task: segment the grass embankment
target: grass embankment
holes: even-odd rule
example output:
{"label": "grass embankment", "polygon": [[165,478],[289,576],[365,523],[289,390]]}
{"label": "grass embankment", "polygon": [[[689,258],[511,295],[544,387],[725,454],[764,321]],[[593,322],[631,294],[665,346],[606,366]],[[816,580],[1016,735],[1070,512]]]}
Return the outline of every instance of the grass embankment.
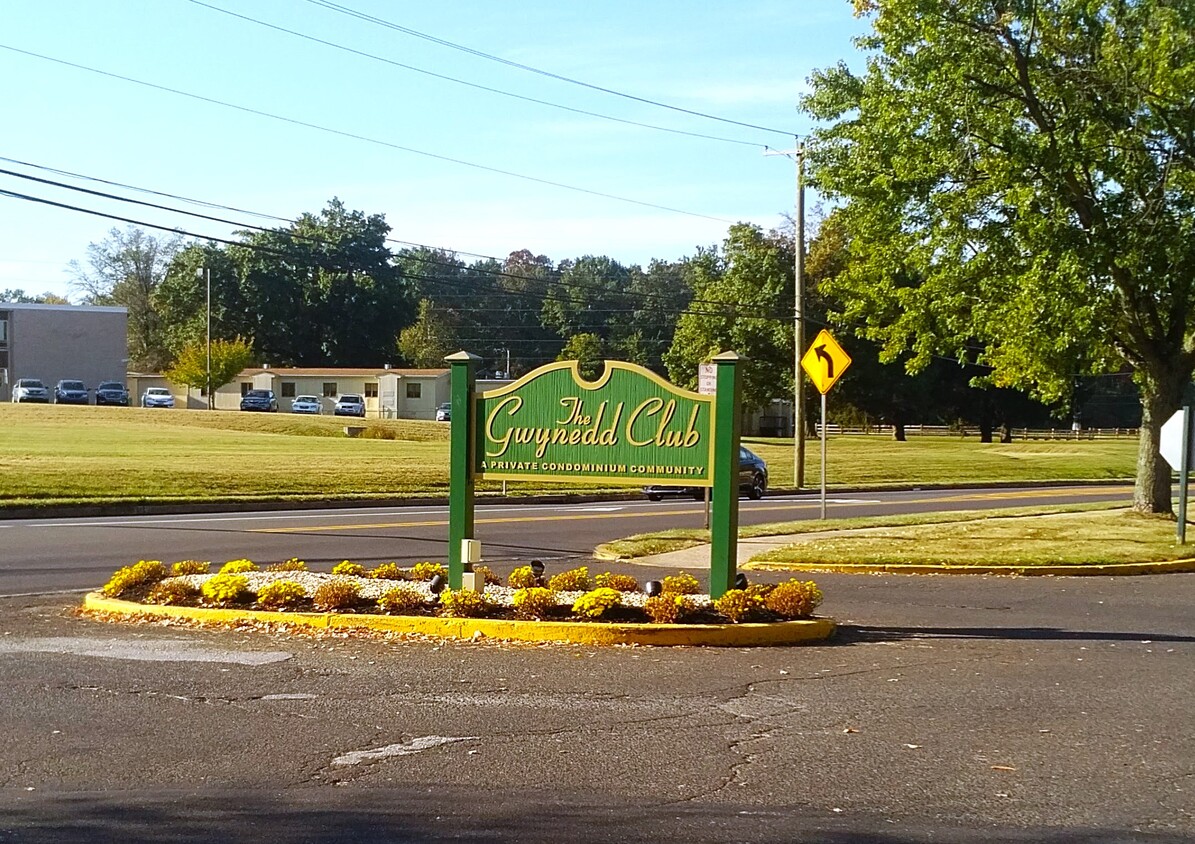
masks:
{"label": "grass embankment", "polygon": [[[741,537],[793,536],[796,542],[755,555],[750,562],[781,568],[787,565],[906,565],[1011,566],[1094,565],[1170,561],[1195,556],[1190,547],[1177,544],[1173,519],[1138,515],[1111,503],[1097,503],[984,511],[967,511],[778,523],[742,528]],[[629,557],[644,556],[708,543],[708,531],[680,530],[637,536],[602,546],[605,550]]]}
{"label": "grass embankment", "polygon": [[[128,408],[70,407],[0,404],[0,506],[60,503],[162,502],[189,500],[329,500],[446,495],[448,488],[448,425],[408,420],[369,420],[362,438],[346,438],[343,427],[362,424],[360,420],[328,417]],[[829,482],[833,486],[1129,478],[1134,468],[1136,440],[980,444],[976,440],[935,437],[901,443],[878,437],[841,437],[829,444]],[[772,487],[792,485],[792,442],[748,437],[747,444],[769,461]],[[595,488],[543,483],[510,483],[512,495]],[[809,478],[817,477],[816,449],[810,449]],[[500,483],[478,483],[479,492],[501,489]]]}

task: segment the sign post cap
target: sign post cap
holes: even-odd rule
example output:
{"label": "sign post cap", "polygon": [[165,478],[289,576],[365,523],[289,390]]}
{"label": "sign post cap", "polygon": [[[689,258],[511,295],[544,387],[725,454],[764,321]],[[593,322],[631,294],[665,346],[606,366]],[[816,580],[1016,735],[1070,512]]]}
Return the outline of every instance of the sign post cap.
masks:
{"label": "sign post cap", "polygon": [[473,354],[462,350],[447,356],[443,359],[447,362],[478,362],[482,361],[482,358]]}

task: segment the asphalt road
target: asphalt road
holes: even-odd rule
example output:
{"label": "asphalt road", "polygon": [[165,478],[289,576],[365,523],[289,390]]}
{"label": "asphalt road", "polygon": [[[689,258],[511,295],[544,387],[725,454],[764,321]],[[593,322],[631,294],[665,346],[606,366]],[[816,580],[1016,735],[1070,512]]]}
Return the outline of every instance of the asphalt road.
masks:
{"label": "asphalt road", "polygon": [[[3,523],[0,543],[0,725],[0,844],[11,842],[565,841],[809,842],[881,844],[924,842],[1195,842],[1195,575],[1063,578],[816,576],[841,632],[829,643],[791,649],[604,648],[319,635],[247,628],[234,631],[104,622],[74,614],[75,595],[10,596],[15,590],[93,588],[118,565],[143,556],[276,559],[294,554],[322,562],[443,557],[443,510],[407,509]],[[511,563],[534,554],[564,564],[584,557],[598,540],[668,524],[699,524],[703,514],[693,503],[623,503],[566,507],[494,507],[478,511],[478,531],[488,551]],[[1027,493],[999,491],[851,495],[830,514],[1028,503]],[[816,500],[743,502],[744,522],[817,514]],[[1047,501],[1125,492],[1034,490]],[[645,579],[657,570],[619,566]]]}
{"label": "asphalt road", "polygon": [[[246,557],[262,564],[297,556],[319,571],[347,558],[367,565],[390,560],[406,563],[447,558],[447,509],[440,506],[405,507],[282,512],[239,512],[187,515],[0,521],[0,596],[64,590],[85,591],[105,582],[115,569],[141,559],[222,561]],[[674,527],[701,527],[705,521],[704,503],[682,499],[660,502],[620,501],[567,505],[501,504],[476,507],[476,530],[486,561],[501,573],[534,558],[556,567],[588,559],[597,544],[627,535]],[[1034,504],[1129,500],[1132,488],[1123,485],[860,493],[832,497],[827,510],[830,517],[1019,506]],[[820,507],[816,493],[740,502],[740,523],[745,524],[819,517]]]}
{"label": "asphalt road", "polygon": [[156,842],[609,841],[909,843],[914,842],[1179,842],[1195,840],[1195,683],[1195,575],[1105,578],[896,577],[826,575],[817,578],[842,629],[828,645],[763,649],[614,648],[361,638],[104,623],[71,615],[68,595],[0,600],[0,842]]}

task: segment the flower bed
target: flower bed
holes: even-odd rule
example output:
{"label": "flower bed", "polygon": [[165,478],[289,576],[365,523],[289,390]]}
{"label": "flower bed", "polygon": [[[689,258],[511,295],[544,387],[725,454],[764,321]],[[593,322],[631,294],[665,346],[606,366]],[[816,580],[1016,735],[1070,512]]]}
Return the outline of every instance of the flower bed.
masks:
{"label": "flower bed", "polygon": [[214,573],[210,563],[182,561],[168,568],[159,561],[142,561],[118,570],[102,590],[103,596],[145,604],[271,611],[499,619],[552,622],[607,622],[615,624],[694,624],[765,623],[811,618],[823,595],[812,581],[791,580],[777,585],[758,584],[731,590],[715,601],[700,591],[697,580],[684,572],[645,584],[642,590],[633,577],[606,572],[591,578],[584,566],[545,577],[541,567],[523,566],[512,570],[505,584],[485,566],[475,566],[474,576],[485,585],[480,591],[445,589],[446,567],[427,561],[406,569],[390,562],[371,569],[345,560],[329,574],[309,571],[301,561],[293,559],[262,568],[247,560],[231,560]]}

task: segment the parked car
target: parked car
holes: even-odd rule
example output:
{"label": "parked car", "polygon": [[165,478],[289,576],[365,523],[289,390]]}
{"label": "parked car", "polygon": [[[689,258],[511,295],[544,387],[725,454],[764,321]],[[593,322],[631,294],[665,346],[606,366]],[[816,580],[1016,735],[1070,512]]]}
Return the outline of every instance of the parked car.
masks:
{"label": "parked car", "polygon": [[150,387],[145,390],[141,397],[141,406],[148,408],[158,407],[169,408],[174,408],[174,398],[168,389],[160,387]]}
{"label": "parked car", "polygon": [[250,389],[242,397],[240,403],[240,410],[247,411],[276,412],[278,408],[278,403],[273,391],[260,389]]}
{"label": "parked car", "polygon": [[105,381],[98,385],[95,392],[95,405],[108,405],[129,406],[129,394],[126,388],[122,383],[114,381]]}
{"label": "parked car", "polygon": [[435,418],[437,422],[446,422],[451,421],[451,403],[443,403],[438,406]]}
{"label": "parked car", "polygon": [[345,394],[340,397],[336,403],[334,409],[334,415],[339,416],[354,416],[364,418],[366,414],[364,401],[362,396],[358,394]]}
{"label": "parked car", "polygon": [[12,403],[36,402],[41,403],[49,403],[50,399],[49,391],[39,379],[23,378],[17,380],[13,387],[11,398]]}
{"label": "parked car", "polygon": [[322,414],[322,405],[319,397],[312,395],[297,396],[292,402],[291,407],[291,413],[312,414]]}
{"label": "parked car", "polygon": [[90,400],[89,390],[85,386],[82,381],[74,380],[59,380],[54,389],[54,403],[59,404],[89,404]]}
{"label": "parked car", "polygon": [[[766,462],[745,447],[740,447],[739,454],[740,461],[739,482],[740,491],[747,494],[750,499],[757,500],[765,496],[768,480],[768,471]],[[704,500],[705,487],[693,487],[653,485],[643,489],[649,500],[658,501],[667,496],[691,496],[698,500]]]}

